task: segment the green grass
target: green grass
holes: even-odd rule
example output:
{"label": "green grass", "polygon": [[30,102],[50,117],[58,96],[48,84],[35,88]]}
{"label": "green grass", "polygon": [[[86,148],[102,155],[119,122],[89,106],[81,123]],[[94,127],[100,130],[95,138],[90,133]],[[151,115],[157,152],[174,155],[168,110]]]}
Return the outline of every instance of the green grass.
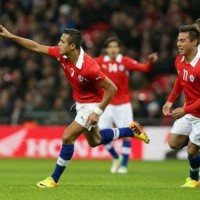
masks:
{"label": "green grass", "polygon": [[175,161],[153,162],[149,162],[131,161],[129,167],[129,173],[126,175],[119,175],[121,174],[112,175],[109,173],[110,161],[83,161],[72,160],[67,169],[64,173],[57,188],[47,189],[36,188],[35,184],[42,179],[47,177],[54,168],[55,160],[25,159],[0,159],[0,200],[83,200],[147,200],[169,200],[190,199],[195,200],[200,199],[200,188],[191,189],[178,187],[185,182],[184,181],[188,174],[188,165],[187,161]]}

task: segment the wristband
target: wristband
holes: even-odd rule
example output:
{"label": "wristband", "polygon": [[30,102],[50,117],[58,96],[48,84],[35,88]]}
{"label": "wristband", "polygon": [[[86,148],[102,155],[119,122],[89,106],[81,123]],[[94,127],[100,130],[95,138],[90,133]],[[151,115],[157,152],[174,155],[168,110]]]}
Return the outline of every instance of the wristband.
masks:
{"label": "wristband", "polygon": [[99,116],[103,114],[103,110],[98,107],[93,111]]}

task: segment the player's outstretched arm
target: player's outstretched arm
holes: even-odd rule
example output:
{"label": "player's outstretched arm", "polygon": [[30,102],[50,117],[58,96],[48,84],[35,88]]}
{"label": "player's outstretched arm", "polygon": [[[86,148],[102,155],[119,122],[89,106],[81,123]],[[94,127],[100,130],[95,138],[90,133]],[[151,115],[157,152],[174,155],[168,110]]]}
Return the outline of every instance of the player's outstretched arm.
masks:
{"label": "player's outstretched arm", "polygon": [[33,51],[40,53],[48,54],[48,46],[42,45],[32,40],[20,37],[9,32],[6,28],[1,25],[0,26],[0,36],[1,36],[8,39],[16,42],[17,43],[30,50]]}
{"label": "player's outstretched arm", "polygon": [[152,62],[153,63],[157,61],[158,59],[158,54],[159,53],[155,52],[148,55],[148,60]]}
{"label": "player's outstretched arm", "polygon": [[152,53],[148,55],[148,59],[146,63],[141,63],[129,57],[125,57],[126,65],[125,65],[127,69],[132,70],[137,70],[145,73],[149,72],[153,65],[153,63],[155,63],[158,59],[158,53],[156,52],[154,53]]}

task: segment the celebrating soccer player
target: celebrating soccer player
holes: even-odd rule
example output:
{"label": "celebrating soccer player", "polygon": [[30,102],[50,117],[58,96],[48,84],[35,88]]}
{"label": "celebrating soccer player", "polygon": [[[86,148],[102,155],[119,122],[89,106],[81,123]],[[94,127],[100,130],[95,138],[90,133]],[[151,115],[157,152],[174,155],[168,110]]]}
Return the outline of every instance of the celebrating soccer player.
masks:
{"label": "celebrating soccer player", "polygon": [[130,127],[110,129],[103,129],[99,131],[98,125],[98,120],[116,92],[117,88],[111,80],[105,76],[105,74],[101,71],[99,66],[95,60],[85,53],[81,47],[82,41],[82,36],[79,30],[71,29],[66,29],[62,35],[57,46],[48,46],[42,45],[32,40],[31,40],[17,36],[11,33],[4,27],[0,25],[0,35],[6,38],[16,42],[28,49],[40,53],[47,54],[57,59],[60,63],[67,79],[72,87],[73,91],[73,97],[76,102],[76,106],[77,114],[74,121],[67,127],[63,134],[62,141],[62,145],[55,168],[51,176],[37,183],[37,187],[56,187],[61,176],[72,157],[74,152],[74,143],[80,134],[84,133],[89,145],[93,147],[103,144],[106,144],[118,138],[127,137],[135,137],[147,143],[149,142],[147,135],[143,132],[138,123],[133,122],[128,126]]}
{"label": "celebrating soccer player", "polygon": [[[194,25],[184,25],[179,28],[179,32],[177,41],[177,45],[179,53],[175,61],[175,65],[178,75],[173,88],[163,108],[163,115],[170,115],[176,119],[177,119],[174,124],[170,132],[169,142],[169,146],[173,149],[178,150],[187,145],[188,157],[190,167],[190,171],[189,176],[186,180],[185,184],[180,187],[188,187],[192,188],[200,186],[199,176],[200,158],[199,152],[200,146],[200,53],[197,48],[199,41],[200,34]],[[183,90],[185,98],[186,104],[182,107],[172,108],[173,103]]]}
{"label": "celebrating soccer player", "polygon": [[[99,123],[100,128],[112,127],[114,123],[116,127],[128,126],[133,120],[133,117],[129,87],[129,71],[136,70],[144,72],[148,72],[152,66],[152,62],[156,62],[158,58],[157,53],[153,53],[148,56],[148,60],[145,64],[139,63],[135,60],[129,57],[120,54],[120,42],[118,38],[114,37],[109,37],[105,42],[105,55],[100,56],[95,58],[98,63],[102,69],[103,73],[115,83],[118,89],[116,93],[100,118]],[[111,169],[110,168],[111,173],[117,173],[126,174],[128,171],[128,163],[129,155],[131,151],[131,142],[130,138],[123,138],[122,149],[122,156],[118,154],[114,147],[113,143],[109,143],[105,145],[106,148],[113,158]]]}

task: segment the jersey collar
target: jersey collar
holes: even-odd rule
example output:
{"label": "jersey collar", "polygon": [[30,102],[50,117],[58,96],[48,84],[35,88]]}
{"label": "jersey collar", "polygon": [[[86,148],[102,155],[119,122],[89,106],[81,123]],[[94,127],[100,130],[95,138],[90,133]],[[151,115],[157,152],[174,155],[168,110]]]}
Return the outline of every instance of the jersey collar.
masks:
{"label": "jersey collar", "polygon": [[[122,61],[122,54],[118,54],[115,60],[115,61],[120,62]],[[107,55],[105,55],[104,58],[104,62],[107,62],[111,60],[109,56]]]}
{"label": "jersey collar", "polygon": [[[199,47],[197,53],[193,59],[190,63],[191,66],[194,67],[195,67],[200,58],[200,52]],[[183,56],[181,60],[181,62],[184,62],[185,61],[185,57]]]}
{"label": "jersey collar", "polygon": [[[81,47],[80,49],[80,53],[79,57],[75,66],[79,69],[81,69],[84,62],[84,51]],[[67,59],[67,56],[65,55],[62,56],[66,59]]]}
{"label": "jersey collar", "polygon": [[84,52],[82,48],[80,48],[80,54],[77,62],[76,65],[77,68],[80,69],[82,68],[84,61]]}

